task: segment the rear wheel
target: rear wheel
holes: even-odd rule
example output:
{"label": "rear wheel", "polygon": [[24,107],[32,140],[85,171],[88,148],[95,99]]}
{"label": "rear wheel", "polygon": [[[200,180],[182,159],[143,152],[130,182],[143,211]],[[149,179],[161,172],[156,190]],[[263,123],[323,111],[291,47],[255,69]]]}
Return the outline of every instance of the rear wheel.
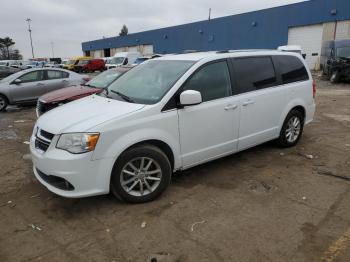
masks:
{"label": "rear wheel", "polygon": [[8,101],[6,97],[2,95],[0,95],[0,111],[5,111],[8,105]]}
{"label": "rear wheel", "polygon": [[117,197],[127,202],[138,203],[146,202],[156,199],[168,186],[171,179],[172,170],[168,157],[158,148],[151,145],[142,145],[130,149],[123,153],[116,162],[112,173],[111,182],[111,192]]}
{"label": "rear wheel", "polygon": [[304,122],[304,117],[302,113],[298,110],[293,109],[295,110],[290,111],[286,118],[282,127],[278,141],[279,145],[283,147],[291,147],[297,144],[300,139],[302,135]]}

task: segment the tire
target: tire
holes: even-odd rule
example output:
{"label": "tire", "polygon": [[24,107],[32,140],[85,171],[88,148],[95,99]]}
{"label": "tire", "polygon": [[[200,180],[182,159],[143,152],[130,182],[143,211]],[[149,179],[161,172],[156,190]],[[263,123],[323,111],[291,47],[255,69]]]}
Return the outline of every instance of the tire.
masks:
{"label": "tire", "polygon": [[[171,165],[166,155],[158,148],[152,145],[140,145],[126,151],[119,157],[114,166],[111,177],[111,191],[116,197],[124,201],[132,203],[142,203],[151,201],[155,199],[164,192],[170,183],[171,179],[172,171]],[[143,171],[139,171],[143,168]],[[151,174],[148,172],[154,172]]]}
{"label": "tire", "polygon": [[340,75],[338,71],[333,71],[331,74],[330,78],[330,82],[334,84],[338,83],[340,79]]}
{"label": "tire", "polygon": [[304,117],[302,113],[298,110],[294,109],[289,112],[283,124],[278,140],[278,144],[282,147],[291,147],[296,145],[302,136],[304,123]]}
{"label": "tire", "polygon": [[6,109],[8,105],[8,101],[6,97],[2,95],[0,95],[0,112],[2,112],[6,111]]}

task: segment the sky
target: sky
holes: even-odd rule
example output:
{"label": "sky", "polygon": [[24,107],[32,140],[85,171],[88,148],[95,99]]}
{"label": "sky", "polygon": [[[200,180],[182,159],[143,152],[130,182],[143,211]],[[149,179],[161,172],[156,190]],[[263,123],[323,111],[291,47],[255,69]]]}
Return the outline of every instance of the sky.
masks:
{"label": "sky", "polygon": [[8,1],[3,0],[0,9],[0,37],[10,36],[16,43],[15,47],[19,49],[24,58],[31,58],[31,52],[28,28],[26,19],[31,18],[31,22],[34,52],[36,57],[52,57],[52,42],[55,57],[66,58],[82,54],[81,47],[81,42],[118,35],[123,24],[127,25],[130,33],[154,29],[208,19],[208,9],[212,9],[212,18],[220,17],[304,1],[305,0],[97,0],[12,0]]}

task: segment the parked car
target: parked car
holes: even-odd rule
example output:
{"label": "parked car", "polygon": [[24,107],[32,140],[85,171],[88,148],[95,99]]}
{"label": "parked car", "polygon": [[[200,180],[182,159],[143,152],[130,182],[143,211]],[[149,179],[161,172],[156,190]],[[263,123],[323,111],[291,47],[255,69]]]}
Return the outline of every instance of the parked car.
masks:
{"label": "parked car", "polygon": [[63,59],[59,65],[59,68],[63,68],[65,64],[66,65],[69,61],[69,59]]}
{"label": "parked car", "polygon": [[323,74],[329,77],[331,82],[334,83],[338,82],[341,80],[350,80],[350,39],[348,40],[341,40],[325,41],[322,46],[321,53],[321,58],[320,63]]}
{"label": "parked car", "polygon": [[112,57],[108,63],[106,63],[106,69],[109,69],[114,68],[118,66],[125,66],[134,64],[137,58],[140,57],[140,53],[138,52],[119,52],[121,53],[116,53],[113,58]]}
{"label": "parked car", "polygon": [[112,58],[113,57],[103,57],[105,58],[101,58],[104,60],[105,64],[108,64]]}
{"label": "parked car", "polygon": [[19,68],[19,69],[23,70],[28,69],[31,67],[29,66],[31,63],[31,61],[26,60],[22,60],[20,65]]}
{"label": "parked car", "polygon": [[301,56],[295,53],[274,51],[215,52],[175,55],[146,61],[123,75],[108,87],[108,93],[86,97],[56,109],[41,116],[36,123],[30,141],[34,173],[37,179],[51,191],[64,197],[82,197],[108,193],[110,191],[123,200],[136,203],[153,200],[163,192],[169,184],[173,171],[186,169],[254,146],[275,139],[284,147],[295,146],[301,138],[304,126],[312,121],[315,109],[314,97],[316,88],[310,71]]}
{"label": "parked car", "polygon": [[68,61],[64,66],[63,64],[63,69],[72,70],[74,70],[74,66],[78,64],[80,62],[78,61],[84,60],[88,60],[92,59],[91,57],[83,56],[81,57],[79,57],[73,58],[69,60]]}
{"label": "parked car", "polygon": [[52,61],[47,63],[44,65],[44,67],[49,68],[60,68],[60,63],[59,65],[56,61]]}
{"label": "parked car", "polygon": [[93,59],[89,60],[81,60],[75,65],[73,70],[80,73],[81,72],[85,73],[99,71],[104,71],[105,69],[105,63],[103,59]]}
{"label": "parked car", "polygon": [[16,68],[22,69],[22,65],[26,62],[25,61],[19,60],[0,60],[0,65],[5,66]]}
{"label": "parked car", "polygon": [[37,108],[37,116],[39,116],[46,112],[64,104],[68,103],[89,95],[101,93],[104,90],[124,73],[131,69],[131,67],[119,67],[114,69],[108,70],[98,75],[94,78],[88,82],[84,84],[71,86],[47,93],[42,96],[38,99]]}
{"label": "parked car", "polygon": [[43,68],[45,66],[46,62],[44,61],[31,61],[31,63],[27,65],[28,69],[33,68]]}
{"label": "parked car", "polygon": [[61,69],[44,69],[28,69],[13,74],[5,78],[0,81],[0,111],[5,111],[8,105],[19,104],[29,104],[36,103],[39,97],[48,92],[73,85],[82,84],[90,80],[87,76]]}
{"label": "parked car", "polygon": [[10,75],[19,71],[20,71],[20,69],[7,66],[1,65],[0,66],[0,79],[1,79]]}

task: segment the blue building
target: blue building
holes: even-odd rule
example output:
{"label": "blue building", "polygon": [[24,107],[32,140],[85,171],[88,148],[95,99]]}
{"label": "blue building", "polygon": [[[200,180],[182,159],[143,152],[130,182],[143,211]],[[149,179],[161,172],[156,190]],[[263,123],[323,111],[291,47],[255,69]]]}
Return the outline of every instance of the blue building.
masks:
{"label": "blue building", "polygon": [[116,52],[129,51],[138,51],[144,54],[159,53],[181,53],[187,50],[200,50],[198,51],[262,48],[274,49],[281,45],[300,45],[306,57],[307,62],[311,68],[317,67],[322,41],[334,39],[350,39],[350,0],[310,0],[304,2],[219,18],[147,31],[131,34],[127,36],[106,38],[82,43],[82,49],[85,54],[95,57],[102,57],[113,56]]}

